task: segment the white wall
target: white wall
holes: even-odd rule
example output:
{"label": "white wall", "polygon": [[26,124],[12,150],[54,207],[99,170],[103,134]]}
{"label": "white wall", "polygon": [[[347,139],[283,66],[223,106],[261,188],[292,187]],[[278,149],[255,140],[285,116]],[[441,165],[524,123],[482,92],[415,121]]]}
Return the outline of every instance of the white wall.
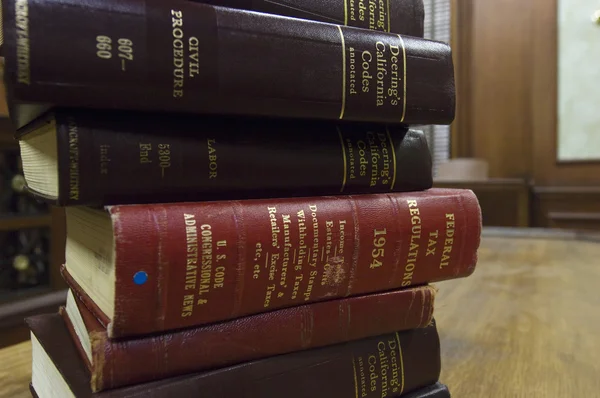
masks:
{"label": "white wall", "polygon": [[594,12],[600,9],[600,0],[559,0],[558,27],[558,64],[559,68],[558,97],[559,136],[558,147],[558,159],[564,161],[600,160],[600,25],[593,23],[591,17]]}

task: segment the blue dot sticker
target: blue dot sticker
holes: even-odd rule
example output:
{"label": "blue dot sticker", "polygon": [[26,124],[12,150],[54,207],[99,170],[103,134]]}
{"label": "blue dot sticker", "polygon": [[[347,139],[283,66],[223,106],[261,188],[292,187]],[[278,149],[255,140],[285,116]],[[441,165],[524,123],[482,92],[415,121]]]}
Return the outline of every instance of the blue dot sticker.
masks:
{"label": "blue dot sticker", "polygon": [[141,285],[145,284],[148,280],[148,275],[147,273],[143,271],[138,271],[133,277],[134,283],[137,285]]}

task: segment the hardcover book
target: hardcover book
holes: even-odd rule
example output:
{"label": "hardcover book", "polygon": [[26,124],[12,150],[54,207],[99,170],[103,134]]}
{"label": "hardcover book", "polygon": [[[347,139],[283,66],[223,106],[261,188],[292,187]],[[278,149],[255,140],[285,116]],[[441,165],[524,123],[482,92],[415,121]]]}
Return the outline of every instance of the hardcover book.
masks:
{"label": "hardcover book", "polygon": [[[432,322],[434,289],[429,286],[407,290],[325,302],[279,310],[226,322],[164,334],[124,340],[110,340],[101,324],[71,292],[68,296],[66,308],[61,310],[71,334],[90,370],[92,390],[97,391],[172,377],[198,371],[218,368],[283,354],[347,342],[384,334],[392,334],[397,331],[424,328]],[[420,342],[415,341],[415,336],[426,336],[428,331],[410,333],[407,341],[415,351],[411,355],[429,355],[420,351],[434,350],[436,354],[431,360],[439,361],[439,351],[437,335]],[[366,379],[365,373],[370,365],[365,357],[357,360],[358,377]],[[406,352],[407,348],[396,340],[394,347]],[[393,381],[389,378],[381,388],[389,388]],[[384,351],[393,347],[379,347],[379,354],[384,356]],[[385,365],[393,365],[391,358],[386,358]],[[397,366],[401,360],[399,354],[395,359]],[[385,366],[385,372],[394,370]]]}
{"label": "hardcover book", "polygon": [[422,37],[424,32],[424,7],[423,0],[316,0],[309,1],[303,0],[197,0],[200,2],[217,6],[221,6],[251,10],[279,15],[294,17],[356,27],[402,34],[410,36]]}
{"label": "hardcover book", "polygon": [[424,134],[398,125],[390,126],[358,123],[338,124],[327,122],[217,118],[177,115],[161,116],[144,113],[71,110],[58,110],[49,114],[20,134],[21,157],[28,188],[39,197],[61,205],[91,205],[269,197],[329,195],[423,190],[432,187],[432,160]]}
{"label": "hardcover book", "polygon": [[481,215],[477,198],[470,190],[433,189],[420,192],[368,195],[138,205],[110,206],[106,211],[81,207],[67,207],[66,279],[90,304],[91,309],[107,328],[110,337],[131,336],[205,324],[307,303],[403,288],[471,275],[475,268],[481,230]]}
{"label": "hardcover book", "polygon": [[[127,397],[162,398],[185,397],[220,398],[248,398],[285,396],[289,398],[326,398],[359,396],[369,398],[381,397],[384,391],[388,397],[423,398],[449,398],[448,389],[437,381],[440,373],[440,361],[439,342],[435,326],[379,336],[367,339],[263,359],[205,372],[198,372],[167,379],[93,393],[86,364],[80,356],[64,322],[58,314],[47,314],[26,319],[32,334],[33,367],[31,389],[40,398],[55,396],[63,398],[122,398]],[[139,360],[133,368],[144,366],[145,362]]]}
{"label": "hardcover book", "polygon": [[51,0],[41,1],[3,0],[5,74],[11,116],[17,127],[22,127],[53,105],[95,108],[283,117],[416,124],[450,124],[455,116],[455,88],[451,50],[447,44],[410,36],[209,5],[185,0]]}

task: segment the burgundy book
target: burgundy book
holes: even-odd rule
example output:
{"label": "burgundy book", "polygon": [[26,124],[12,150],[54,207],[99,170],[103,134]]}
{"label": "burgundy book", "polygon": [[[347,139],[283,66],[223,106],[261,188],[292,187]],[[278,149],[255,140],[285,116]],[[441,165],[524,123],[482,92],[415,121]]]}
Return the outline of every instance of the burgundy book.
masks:
{"label": "burgundy book", "polygon": [[[162,398],[185,397],[218,398],[248,398],[285,396],[289,398],[381,397],[385,391],[387,397],[424,398],[449,398],[446,387],[437,382],[440,372],[440,351],[439,340],[435,326],[388,334],[331,346],[276,356],[210,371],[200,372],[100,392],[92,394],[89,371],[76,346],[78,339],[73,340],[59,314],[47,314],[26,319],[32,333],[33,369],[31,388],[35,395],[44,398],[51,393],[62,398],[75,397],[119,398],[130,397]],[[133,369],[146,366],[149,362],[137,361]]]}
{"label": "burgundy book", "polygon": [[[376,124],[273,120],[261,120],[250,118],[209,118],[205,116],[177,116],[130,112],[89,111],[71,109],[52,111],[19,135],[24,170],[29,189],[39,197],[61,205],[87,205],[189,201],[195,200],[328,195],[422,190],[432,187],[432,159],[424,134],[399,125],[388,126]],[[39,167],[45,159],[45,167]]]}
{"label": "burgundy book", "polygon": [[220,6],[244,9],[280,15],[345,25],[367,29],[383,31],[419,37],[424,35],[424,7],[423,0],[194,0],[204,3]]}
{"label": "burgundy book", "polygon": [[22,127],[51,105],[138,110],[303,118],[413,124],[450,124],[455,116],[455,87],[451,50],[447,44],[410,36],[209,5],[185,0],[49,0],[41,1],[3,0],[5,76],[11,116],[17,127]]}
{"label": "burgundy book", "polygon": [[140,205],[109,206],[106,211],[80,207],[67,207],[66,280],[81,295],[87,296],[90,307],[107,328],[110,337],[132,336],[204,324],[301,304],[389,290],[467,276],[474,272],[481,231],[481,214],[477,199],[471,190],[432,189],[420,192],[368,195]]}
{"label": "burgundy book", "polygon": [[[82,356],[88,364],[91,375],[92,390],[97,391],[156,380],[203,370],[213,369],[268,357],[341,343],[399,331],[427,327],[432,320],[435,289],[425,286],[404,290],[329,301],[278,310],[205,326],[150,336],[117,340],[109,339],[106,330],[86,307],[72,292],[68,295],[66,308],[62,310],[73,338],[77,342]],[[372,364],[366,358],[356,363],[359,372],[365,372]],[[384,354],[385,348],[380,348],[379,354]],[[402,360],[397,356],[396,364]],[[361,379],[367,375],[360,374]]]}

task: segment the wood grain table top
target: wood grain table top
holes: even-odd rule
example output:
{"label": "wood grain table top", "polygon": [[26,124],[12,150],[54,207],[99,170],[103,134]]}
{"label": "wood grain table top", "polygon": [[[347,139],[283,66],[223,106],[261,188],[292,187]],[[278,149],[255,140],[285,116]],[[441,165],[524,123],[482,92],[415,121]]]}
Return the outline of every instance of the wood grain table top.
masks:
{"label": "wood grain table top", "polygon": [[[523,233],[506,237],[489,234],[483,238],[476,272],[470,278],[440,283],[435,312],[442,344],[442,370],[441,381],[449,385],[454,398],[529,398],[600,397],[600,243],[570,239],[568,235],[544,235],[534,239]],[[0,397],[29,397],[28,385],[31,373],[31,348],[28,342],[0,350]]]}
{"label": "wood grain table top", "polygon": [[31,397],[29,389],[29,385],[31,377],[31,343],[28,341],[26,342],[11,346],[0,350],[0,397],[5,398],[20,398]]}

